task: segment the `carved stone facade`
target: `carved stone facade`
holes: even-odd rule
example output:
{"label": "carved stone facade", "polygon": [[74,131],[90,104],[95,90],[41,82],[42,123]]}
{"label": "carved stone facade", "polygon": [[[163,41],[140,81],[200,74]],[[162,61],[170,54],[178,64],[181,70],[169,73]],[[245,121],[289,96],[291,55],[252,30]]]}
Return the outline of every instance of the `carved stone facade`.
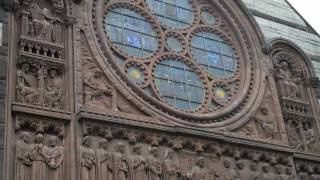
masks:
{"label": "carved stone facade", "polygon": [[182,0],[177,1],[139,0],[90,0],[86,1],[38,0],[18,0],[12,5],[10,58],[6,111],[6,142],[5,177],[9,180],[299,180],[320,179],[319,131],[320,123],[319,104],[315,99],[316,91],[314,74],[308,58],[296,45],[281,39],[266,43],[262,33],[241,1],[223,0]]}

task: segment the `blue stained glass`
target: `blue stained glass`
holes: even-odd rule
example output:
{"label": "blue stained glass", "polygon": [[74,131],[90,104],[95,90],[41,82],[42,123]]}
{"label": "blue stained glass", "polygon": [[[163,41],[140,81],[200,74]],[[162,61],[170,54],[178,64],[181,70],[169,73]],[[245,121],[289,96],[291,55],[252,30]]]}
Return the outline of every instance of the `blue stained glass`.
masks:
{"label": "blue stained glass", "polygon": [[168,27],[175,28],[187,27],[191,25],[193,21],[194,16],[192,7],[189,3],[189,0],[147,0],[147,3],[152,13],[157,17],[160,22],[168,26]]}
{"label": "blue stained glass", "polygon": [[192,37],[191,42],[191,52],[193,56],[193,59],[201,65],[203,69],[213,76],[220,77],[227,77],[233,75],[235,68],[235,59],[233,55],[233,49],[216,35],[210,32],[198,32]]}
{"label": "blue stained glass", "polygon": [[123,8],[117,8],[110,11],[106,16],[104,21],[105,25],[105,30],[107,34],[110,38],[112,43],[113,43],[120,48],[126,53],[131,56],[144,57],[148,56],[154,52],[155,52],[158,46],[158,42],[156,37],[156,33],[153,28],[151,24],[147,22],[145,18],[141,16],[135,11]]}
{"label": "blue stained glass", "polygon": [[170,36],[167,40],[167,43],[168,47],[176,52],[180,52],[182,50],[182,46],[179,40],[175,38],[171,37]]}
{"label": "blue stained glass", "polygon": [[215,17],[208,12],[207,11],[203,11],[202,14],[202,16],[206,23],[210,25],[214,25],[215,21]]}
{"label": "blue stained glass", "polygon": [[162,61],[156,65],[154,73],[155,82],[158,89],[161,97],[163,97],[164,101],[170,105],[178,108],[184,110],[190,110],[195,109],[201,105],[205,95],[203,85],[198,75],[189,67],[185,63],[174,60],[168,59]]}

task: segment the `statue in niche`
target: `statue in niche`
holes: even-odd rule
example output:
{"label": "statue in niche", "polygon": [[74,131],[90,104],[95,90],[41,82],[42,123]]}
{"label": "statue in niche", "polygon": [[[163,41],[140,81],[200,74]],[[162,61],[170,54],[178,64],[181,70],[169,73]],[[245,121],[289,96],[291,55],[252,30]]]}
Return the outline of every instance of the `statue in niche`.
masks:
{"label": "statue in niche", "polygon": [[291,145],[295,147],[297,147],[300,141],[299,135],[298,132],[298,124],[300,124],[292,119],[288,119],[286,122],[286,127],[289,140],[290,144]]}
{"label": "statue in niche", "polygon": [[49,136],[48,145],[50,146],[44,146],[44,152],[45,162],[47,163],[48,169],[48,180],[59,180],[63,179],[63,169],[62,165],[64,153],[64,148],[61,146],[57,146],[58,140],[56,136],[51,136],[50,138]]}
{"label": "statue in niche", "polygon": [[275,176],[274,175],[270,170],[270,169],[269,165],[265,164],[262,166],[262,173],[260,179],[263,180],[275,180]]}
{"label": "statue in niche", "polygon": [[112,180],[112,171],[109,159],[108,146],[108,140],[106,139],[101,139],[99,142],[99,147],[96,153],[97,155],[96,154],[98,165],[97,163],[98,174],[99,180]]}
{"label": "statue in niche", "polygon": [[29,63],[22,63],[20,69],[17,70],[17,87],[16,85],[17,93],[17,100],[20,102],[25,103],[29,103],[34,104],[36,101],[37,103],[39,93],[38,92],[34,86],[34,83],[32,78],[34,78],[34,76],[31,71],[31,68]]}
{"label": "statue in niche", "polygon": [[146,160],[141,154],[141,145],[135,145],[133,148],[133,154],[129,157],[131,164],[130,162],[131,166],[130,168],[131,170],[131,179],[134,180],[147,180],[148,178],[146,172]]}
{"label": "statue in niche", "polygon": [[16,157],[15,174],[16,180],[31,180],[31,169],[32,161],[30,151],[31,151],[30,140],[30,133],[26,132],[22,132],[22,133],[19,140],[17,141],[16,148]]}
{"label": "statue in niche", "polygon": [[84,95],[85,103],[86,105],[90,105],[93,103],[97,103],[102,102],[102,104],[106,106],[111,108],[112,107],[111,100],[109,100],[104,96],[112,96],[112,88],[102,80],[102,75],[101,71],[97,68],[93,68],[91,72],[87,73],[84,77],[83,81],[84,87]]}
{"label": "statue in niche", "polygon": [[196,161],[196,165],[192,168],[191,172],[187,174],[187,179],[192,180],[205,180],[214,179],[215,177],[210,178],[210,174],[209,170],[205,167],[205,158],[203,157],[198,157]]}
{"label": "statue in niche", "polygon": [[315,140],[315,134],[312,126],[312,122],[302,122],[299,128],[301,139],[301,144],[300,146],[302,150],[307,151],[313,151],[315,150],[314,146]]}
{"label": "statue in niche", "polygon": [[163,176],[165,180],[178,180],[181,175],[180,169],[174,162],[173,158],[174,152],[171,150],[169,150],[166,155],[166,158],[163,163]]}
{"label": "statue in niche", "polygon": [[62,21],[58,18],[52,15],[51,11],[49,9],[40,7],[40,1],[38,0],[38,2],[32,3],[30,6],[30,15],[31,13],[30,19],[28,23],[27,30],[28,35],[32,37],[51,42],[55,42],[60,43],[61,41],[61,25]]}
{"label": "statue in niche", "polygon": [[294,98],[300,98],[301,96],[301,91],[298,85],[297,85],[300,81],[300,79],[293,76],[291,72],[290,73],[289,65],[287,61],[281,61],[279,64],[278,68],[277,66],[277,71],[275,75],[277,80],[279,81],[281,93],[282,96]]}
{"label": "statue in niche", "polygon": [[223,179],[226,180],[239,180],[237,173],[232,167],[231,162],[228,160],[224,160],[223,164],[224,166]]}
{"label": "statue in niche", "polygon": [[260,174],[258,170],[258,164],[256,163],[251,163],[250,165],[249,180],[258,180],[260,176]]}
{"label": "statue in niche", "polygon": [[122,143],[118,143],[116,147],[116,153],[115,151],[112,155],[112,161],[113,169],[112,167],[113,175],[113,180],[128,180],[129,178],[129,171],[128,158],[126,154],[125,153],[125,145]]}
{"label": "statue in niche", "polygon": [[275,139],[278,132],[277,131],[277,126],[275,121],[269,118],[271,118],[269,115],[268,109],[264,108],[261,108],[261,112],[262,116],[261,118],[256,119],[256,122],[260,131],[257,132],[260,132],[259,135],[262,138],[271,139]]}
{"label": "statue in niche", "polygon": [[163,172],[162,167],[161,160],[160,162],[159,155],[159,148],[155,147],[151,147],[150,154],[147,159],[147,165],[146,165],[148,177],[149,180],[160,180]]}
{"label": "statue in niche", "polygon": [[50,69],[49,72],[49,76],[48,80],[45,94],[46,100],[45,104],[51,108],[63,109],[63,88],[64,86],[62,78],[58,76],[58,71],[55,69]]}
{"label": "statue in niche", "polygon": [[42,133],[38,133],[35,137],[34,144],[32,144],[31,149],[31,158],[33,162],[32,165],[31,173],[32,175],[32,180],[42,180],[47,179],[46,173],[47,171],[47,167],[45,161],[44,147],[43,140],[44,142],[44,137]]}
{"label": "statue in niche", "polygon": [[82,145],[80,149],[81,165],[81,180],[96,180],[96,163],[95,165],[96,159],[95,154],[93,149],[91,149],[91,139],[89,136],[85,136],[83,139]]}
{"label": "statue in niche", "polygon": [[249,175],[250,175],[250,171],[246,168],[245,169],[245,165],[244,162],[240,160],[240,161],[237,162],[236,165],[238,169],[237,171],[238,177],[240,180],[246,180],[250,178]]}

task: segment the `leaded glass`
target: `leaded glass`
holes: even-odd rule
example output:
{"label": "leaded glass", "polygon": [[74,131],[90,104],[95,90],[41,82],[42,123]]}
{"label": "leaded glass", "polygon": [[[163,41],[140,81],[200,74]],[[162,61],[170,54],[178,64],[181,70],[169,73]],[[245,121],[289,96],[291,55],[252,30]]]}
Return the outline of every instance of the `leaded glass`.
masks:
{"label": "leaded glass", "polygon": [[192,7],[189,3],[189,0],[147,0],[147,3],[151,11],[157,18],[161,23],[168,26],[172,28],[181,28],[186,27],[192,24],[193,20],[193,11]]}
{"label": "leaded glass", "polygon": [[193,72],[195,71],[182,62],[176,60],[170,59],[165,59],[156,65],[154,73],[155,83],[157,87],[161,97],[163,98],[165,102],[172,106],[182,110],[193,110],[197,108],[202,104],[205,94],[203,85],[197,73]]}
{"label": "leaded glass", "polygon": [[226,77],[230,76],[234,73],[235,69],[235,60],[233,50],[230,45],[224,42],[221,38],[217,37],[214,33],[204,32],[197,32],[192,38],[191,45],[191,49],[194,60],[198,62],[207,72],[213,76],[220,77]]}
{"label": "leaded glass", "polygon": [[144,73],[142,72],[140,68],[134,67],[130,67],[127,69],[127,73],[131,80],[132,80],[137,83],[141,83],[143,82],[145,77],[144,78]]}
{"label": "leaded glass", "polygon": [[168,38],[167,39],[167,44],[169,48],[176,52],[181,52],[182,50],[182,46],[179,40],[175,38],[171,37],[170,37]]}
{"label": "leaded glass", "polygon": [[127,54],[131,56],[141,57],[145,57],[150,55],[157,50],[157,40],[156,33],[153,29],[152,25],[148,22],[147,22],[145,18],[136,12],[128,9],[122,8],[117,8],[112,10],[106,15],[105,20],[105,30],[107,34],[110,38],[112,43],[116,45],[117,47],[121,49]]}
{"label": "leaded glass", "polygon": [[216,21],[214,16],[208,12],[207,11],[203,11],[202,14],[202,16],[206,23],[210,25],[214,25]]}

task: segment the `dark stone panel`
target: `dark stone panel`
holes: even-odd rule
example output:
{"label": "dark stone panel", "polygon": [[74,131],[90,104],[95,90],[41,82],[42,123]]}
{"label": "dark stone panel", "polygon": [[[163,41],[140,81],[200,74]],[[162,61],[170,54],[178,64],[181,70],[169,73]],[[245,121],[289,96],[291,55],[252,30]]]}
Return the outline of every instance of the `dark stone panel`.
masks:
{"label": "dark stone panel", "polygon": [[0,80],[4,80],[6,75],[7,61],[7,57],[0,55]]}
{"label": "dark stone panel", "polygon": [[4,124],[5,120],[5,115],[4,117],[5,113],[5,101],[4,100],[0,100],[0,116],[1,114],[0,119],[0,124]]}

